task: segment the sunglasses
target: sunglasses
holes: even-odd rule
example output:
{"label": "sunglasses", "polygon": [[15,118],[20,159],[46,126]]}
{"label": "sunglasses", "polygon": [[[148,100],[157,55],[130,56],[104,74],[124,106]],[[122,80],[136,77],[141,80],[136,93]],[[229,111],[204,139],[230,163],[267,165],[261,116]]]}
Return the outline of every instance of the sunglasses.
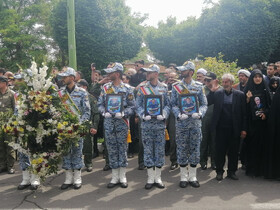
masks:
{"label": "sunglasses", "polygon": [[211,79],[204,79],[205,82],[211,82],[213,80]]}

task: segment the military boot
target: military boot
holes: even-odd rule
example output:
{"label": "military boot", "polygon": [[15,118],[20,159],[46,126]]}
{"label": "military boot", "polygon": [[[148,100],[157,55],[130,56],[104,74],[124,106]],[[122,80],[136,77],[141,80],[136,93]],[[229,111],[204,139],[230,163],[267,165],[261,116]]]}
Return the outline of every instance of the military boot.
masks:
{"label": "military boot", "polygon": [[161,177],[161,168],[155,167],[155,186],[161,189],[165,188],[165,186],[162,182]]}
{"label": "military boot", "polygon": [[67,189],[71,186],[73,185],[73,171],[71,168],[70,170],[66,170],[65,173],[66,176],[65,181],[61,186],[61,190],[63,190]]}
{"label": "military boot", "polygon": [[31,185],[30,180],[30,174],[28,170],[24,170],[23,172],[22,170],[22,175],[23,179],[19,186],[17,188],[18,190],[22,190],[25,189]]}
{"label": "military boot", "polygon": [[186,188],[188,184],[188,174],[187,167],[180,167],[180,181],[179,186],[182,188]]}
{"label": "military boot", "polygon": [[155,170],[153,168],[152,166],[152,168],[148,168],[147,170],[148,178],[147,182],[145,186],[145,189],[151,189],[153,187],[155,180]]}
{"label": "military boot", "polygon": [[112,178],[110,182],[107,186],[107,188],[112,188],[116,186],[119,182],[119,168],[115,169],[112,169]]}

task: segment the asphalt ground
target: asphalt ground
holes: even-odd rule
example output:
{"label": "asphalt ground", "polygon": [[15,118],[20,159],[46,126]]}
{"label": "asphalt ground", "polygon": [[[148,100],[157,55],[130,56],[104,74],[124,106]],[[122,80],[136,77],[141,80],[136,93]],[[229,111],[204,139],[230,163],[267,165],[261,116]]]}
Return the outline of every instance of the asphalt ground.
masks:
{"label": "asphalt ground", "polygon": [[216,173],[210,169],[203,171],[198,167],[197,176],[201,184],[201,188],[193,188],[189,186],[183,189],[179,187],[179,181],[180,177],[179,170],[169,171],[170,164],[169,157],[166,157],[166,164],[163,169],[162,174],[162,180],[166,186],[165,189],[152,188],[151,190],[145,190],[144,188],[147,178],[147,173],[145,169],[141,171],[137,169],[138,165],[137,156],[129,160],[129,164],[127,170],[128,188],[124,189],[118,186],[112,189],[107,189],[106,185],[110,182],[111,176],[111,171],[103,171],[105,160],[99,157],[93,160],[93,164],[94,168],[92,172],[82,171],[83,185],[80,190],[68,189],[64,191],[60,190],[60,185],[64,182],[65,176],[63,170],[59,171],[57,175],[49,176],[36,192],[28,189],[21,191],[17,190],[17,185],[21,182],[22,176],[17,163],[16,166],[16,173],[11,175],[4,173],[0,173],[0,209],[200,209],[220,210],[229,209],[280,209],[280,181],[267,180],[260,178],[254,178],[246,176],[244,171],[240,169],[236,172],[240,179],[237,181],[231,180],[226,178],[219,182],[215,179]]}

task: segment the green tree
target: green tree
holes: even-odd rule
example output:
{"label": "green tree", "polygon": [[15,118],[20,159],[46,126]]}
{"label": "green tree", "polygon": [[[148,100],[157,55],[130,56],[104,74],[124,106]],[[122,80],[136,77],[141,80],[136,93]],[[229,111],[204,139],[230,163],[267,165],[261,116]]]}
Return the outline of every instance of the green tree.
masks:
{"label": "green tree", "polygon": [[[102,68],[106,67],[108,63],[116,61],[121,62],[134,57],[138,52],[141,46],[142,40],[142,26],[139,24],[144,20],[140,17],[131,15],[130,10],[125,4],[124,0],[76,0],[75,3],[76,29],[76,38],[77,60],[78,69],[82,71],[87,77],[90,73],[88,70],[90,66],[90,63],[95,62],[98,68]],[[67,59],[68,48],[67,37],[66,0],[62,0],[55,6],[51,20],[51,24],[53,29],[53,35],[55,40],[59,46],[63,54]]]}
{"label": "green tree", "polygon": [[0,0],[0,62],[0,66],[6,68],[11,71],[15,71],[18,69],[17,65],[26,68],[30,66],[31,60],[35,59],[39,64],[46,60],[48,42],[50,43],[49,35],[47,27],[48,19],[51,9],[51,0]]}
{"label": "green tree", "polygon": [[205,56],[214,56],[221,52],[225,55],[225,59],[233,61],[238,59],[238,64],[242,66],[247,67],[255,63],[259,63],[264,61],[268,61],[270,57],[277,47],[280,40],[279,37],[280,22],[278,17],[279,9],[276,15],[275,7],[279,7],[280,1],[266,0],[238,0],[234,1],[228,0],[221,0],[219,4],[210,9],[205,10],[199,20],[198,28],[200,53]]}
{"label": "green tree", "polygon": [[188,59],[195,58],[198,53],[196,47],[197,43],[196,36],[196,29],[197,21],[195,18],[191,18],[179,24],[176,24],[176,18],[170,17],[166,20],[166,23],[160,22],[157,29],[152,27],[148,29],[147,35],[145,36],[145,40],[148,46],[151,50],[156,58],[162,61],[166,66],[170,63],[174,63],[181,64]]}
{"label": "green tree", "polygon": [[212,1],[206,0],[205,3],[213,7],[205,9],[199,19],[190,18],[182,23],[178,24],[170,17],[165,24],[160,23],[157,29],[152,27],[146,37],[146,41],[149,47],[156,57],[161,60],[166,64],[171,62],[179,64],[183,63],[183,61],[195,58],[198,54],[207,57],[215,57],[221,52],[226,60],[233,61],[238,60],[238,66],[247,67],[255,63],[259,63],[270,60],[279,60],[280,55],[279,45],[280,47],[280,0],[220,0],[218,4],[213,4]]}
{"label": "green tree", "polygon": [[221,82],[221,79],[222,75],[226,73],[230,73],[234,75],[237,79],[237,73],[240,68],[237,64],[237,60],[232,62],[228,61],[224,61],[224,54],[223,56],[220,52],[217,57],[205,57],[203,60],[195,61],[194,62],[196,66],[196,69],[203,68],[210,72],[214,72],[217,76],[217,77]]}

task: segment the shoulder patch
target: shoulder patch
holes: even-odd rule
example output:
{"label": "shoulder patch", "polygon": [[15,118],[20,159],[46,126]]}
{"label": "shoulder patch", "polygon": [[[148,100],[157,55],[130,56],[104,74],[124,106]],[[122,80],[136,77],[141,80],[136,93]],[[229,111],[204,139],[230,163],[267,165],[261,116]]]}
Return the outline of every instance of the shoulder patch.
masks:
{"label": "shoulder patch", "polygon": [[147,81],[144,81],[142,82],[137,86],[145,86],[147,83]]}
{"label": "shoulder patch", "polygon": [[173,82],[172,86],[180,84],[179,83],[179,81],[174,83]]}
{"label": "shoulder patch", "polygon": [[195,81],[195,84],[200,85],[202,86],[203,84],[201,82],[197,81]]}

